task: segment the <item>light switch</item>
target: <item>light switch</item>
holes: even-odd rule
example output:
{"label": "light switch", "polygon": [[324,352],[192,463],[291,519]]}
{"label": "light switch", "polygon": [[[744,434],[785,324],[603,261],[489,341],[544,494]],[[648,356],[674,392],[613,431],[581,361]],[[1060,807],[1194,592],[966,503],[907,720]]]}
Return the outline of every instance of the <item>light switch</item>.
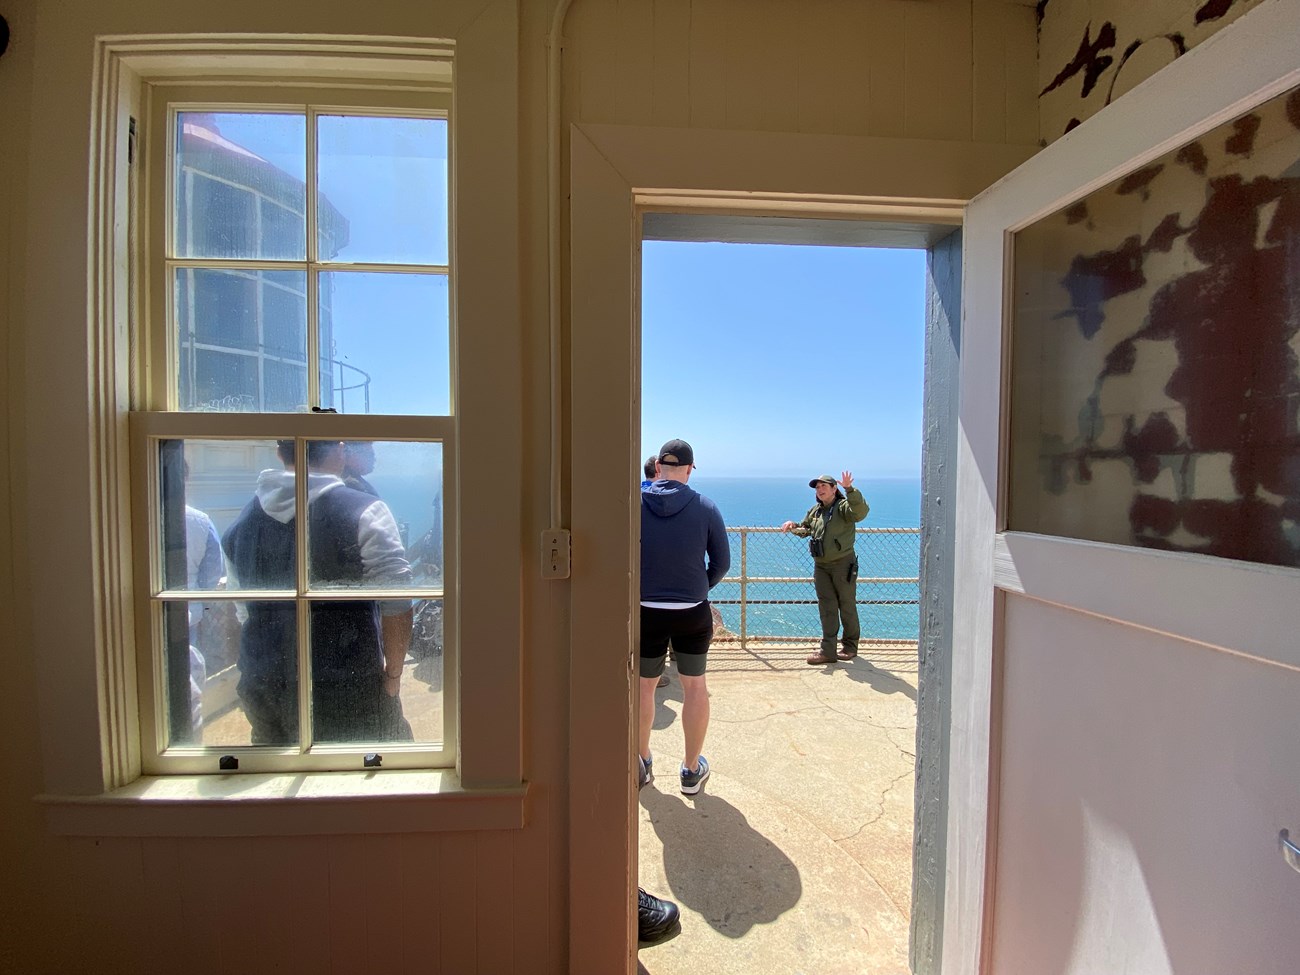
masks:
{"label": "light switch", "polygon": [[570,574],[570,532],[565,529],[546,530],[542,533],[541,556],[541,576],[545,579],[561,579],[568,578]]}

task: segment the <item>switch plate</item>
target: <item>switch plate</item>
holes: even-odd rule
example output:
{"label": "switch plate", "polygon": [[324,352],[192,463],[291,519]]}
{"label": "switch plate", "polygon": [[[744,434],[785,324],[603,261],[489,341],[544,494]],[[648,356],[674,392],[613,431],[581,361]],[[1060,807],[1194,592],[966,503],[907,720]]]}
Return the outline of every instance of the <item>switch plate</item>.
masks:
{"label": "switch plate", "polygon": [[541,575],[543,579],[564,579],[570,577],[570,551],[571,545],[570,532],[565,529],[546,530],[542,533],[541,550]]}

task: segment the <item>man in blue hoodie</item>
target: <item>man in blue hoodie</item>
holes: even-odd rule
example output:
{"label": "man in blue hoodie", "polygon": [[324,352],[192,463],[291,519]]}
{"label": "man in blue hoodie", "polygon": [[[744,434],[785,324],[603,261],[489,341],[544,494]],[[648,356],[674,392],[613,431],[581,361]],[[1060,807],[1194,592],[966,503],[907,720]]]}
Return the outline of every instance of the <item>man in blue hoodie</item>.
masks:
{"label": "man in blue hoodie", "polygon": [[687,485],[694,463],[691,445],[676,439],[666,442],[658,453],[658,479],[642,484],[641,544],[640,757],[647,775],[652,773],[652,758],[649,746],[655,706],[654,693],[664,668],[668,645],[672,644],[684,693],[682,720],[686,748],[679,775],[682,794],[696,795],[710,772],[707,761],[701,754],[709,719],[709,701],[705,676],[706,658],[713,632],[713,620],[707,592],[725,576],[730,566],[729,544],[722,515],[714,503]]}

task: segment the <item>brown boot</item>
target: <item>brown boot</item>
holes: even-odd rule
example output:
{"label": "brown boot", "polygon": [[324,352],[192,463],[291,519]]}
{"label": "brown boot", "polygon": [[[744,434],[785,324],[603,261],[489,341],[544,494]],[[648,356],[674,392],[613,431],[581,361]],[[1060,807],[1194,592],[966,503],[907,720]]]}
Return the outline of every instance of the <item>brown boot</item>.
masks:
{"label": "brown boot", "polygon": [[817,665],[834,664],[836,661],[836,656],[833,654],[826,654],[820,652],[809,655],[806,659],[807,664],[816,666]]}
{"label": "brown boot", "polygon": [[851,650],[843,649],[837,651],[836,655],[839,660],[844,661],[850,660],[856,658],[858,654],[857,648]]}

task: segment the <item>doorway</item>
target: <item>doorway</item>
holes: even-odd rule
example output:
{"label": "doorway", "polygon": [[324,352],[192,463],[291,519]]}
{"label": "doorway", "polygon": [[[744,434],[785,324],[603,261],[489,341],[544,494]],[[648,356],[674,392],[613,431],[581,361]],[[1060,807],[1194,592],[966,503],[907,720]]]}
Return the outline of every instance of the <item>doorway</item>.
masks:
{"label": "doorway", "polygon": [[[947,343],[951,331],[936,313],[955,297],[945,254],[960,255],[953,227],[928,231],[941,242],[864,221],[650,212],[643,215],[641,357],[642,457],[675,435],[692,440],[697,455],[690,485],[719,505],[728,526],[733,566],[710,594],[717,631],[708,657],[712,718],[705,749],[714,771],[702,795],[686,798],[677,788],[683,694],[671,663],[667,685],[657,692],[652,742],[657,780],[639,794],[639,879],[649,889],[680,904],[683,914],[682,936],[640,952],[644,970],[671,975],[723,957],[744,958],[749,968],[779,971],[783,960],[814,970],[908,971],[912,915],[920,623],[922,366],[936,357],[925,320]],[[805,657],[818,651],[819,623],[807,542],[779,530],[783,519],[800,520],[813,498],[806,481],[834,466],[833,478],[849,467],[871,510],[857,532],[858,605],[862,634],[859,657],[827,666],[808,666]],[[933,857],[918,870],[920,930],[926,934],[932,924]],[[928,460],[941,453],[934,395],[925,400]],[[932,610],[925,635],[932,647],[940,637]]]}
{"label": "doorway", "polygon": [[[906,140],[833,139],[834,147],[820,146],[828,167],[811,169],[797,139],[618,127],[576,126],[570,131],[570,254],[567,301],[568,444],[565,460],[573,537],[573,570],[570,587],[570,748],[572,781],[584,783],[570,799],[570,945],[583,970],[636,970],[636,947],[632,892],[637,884],[638,806],[634,779],[633,608],[639,601],[638,559],[639,505],[640,333],[636,315],[642,216],[651,213],[676,214],[678,219],[783,218],[783,227],[797,229],[807,220],[852,225],[895,247],[906,234],[937,254],[961,222],[963,202],[1025,155],[1011,148],[997,158],[984,158]],[[932,929],[912,944],[933,944],[943,890],[943,837],[937,835],[916,845],[926,853],[913,906],[913,925]],[[922,732],[922,765],[944,774],[942,744]],[[926,298],[931,322],[955,310],[956,295]],[[937,697],[927,702],[925,661],[921,662],[920,712],[947,706]],[[742,180],[746,185],[785,187],[781,192],[735,191],[728,186]],[[917,169],[917,158],[945,159],[938,169]],[[934,955],[914,961],[916,971],[934,971]],[[926,425],[951,431],[946,418],[927,418]],[[622,642],[626,633],[626,653],[611,653],[610,641]],[[926,568],[949,573],[951,566],[930,561]],[[923,721],[921,727],[942,731],[942,721]],[[943,822],[943,807],[924,803]]]}

